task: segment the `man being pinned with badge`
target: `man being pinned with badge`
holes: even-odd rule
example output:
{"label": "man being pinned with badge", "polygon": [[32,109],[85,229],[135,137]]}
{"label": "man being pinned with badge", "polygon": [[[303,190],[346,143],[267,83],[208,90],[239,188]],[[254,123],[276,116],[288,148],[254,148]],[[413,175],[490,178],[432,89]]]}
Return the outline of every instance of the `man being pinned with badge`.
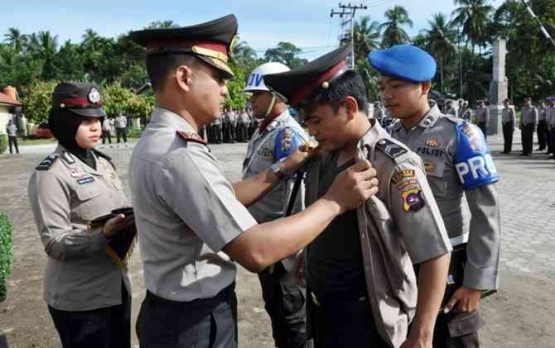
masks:
{"label": "man being pinned with badge", "polygon": [[[265,194],[294,175],[310,154],[304,146],[259,173],[232,185],[225,177],[223,168],[198,133],[199,129],[221,116],[221,108],[227,94],[226,80],[235,76],[227,63],[238,27],[235,15],[229,15],[212,21],[182,28],[140,30],[130,34],[134,41],[146,47],[146,67],[153,87],[156,104],[150,123],[132,152],[129,173],[147,293],[137,320],[137,334],[142,348],[214,347],[237,348],[237,305],[235,293],[236,262],[252,272],[259,273],[303,248],[321,233],[336,216],[358,205],[377,192],[375,172],[367,161],[359,163],[338,177],[321,199],[300,213],[259,224],[247,209]],[[281,151],[293,146],[284,142]]]}
{"label": "man being pinned with badge", "polygon": [[[308,142],[308,137],[305,132],[295,119],[289,113],[289,109],[282,96],[269,90],[264,84],[263,76],[267,74],[289,71],[288,67],[280,63],[272,62],[263,64],[255,69],[249,77],[244,92],[251,94],[250,99],[252,106],[253,116],[261,120],[260,126],[253,135],[249,143],[246,156],[243,165],[243,178],[249,178],[266,170],[291,154],[301,145]],[[291,272],[296,256],[292,255],[259,274],[266,310],[271,318],[273,335],[276,348],[289,348],[302,347],[306,340],[306,332],[305,291],[294,280]],[[284,216],[286,212],[286,208],[293,189],[293,180],[287,180],[278,185],[263,198],[248,208],[258,223],[269,222]],[[304,200],[302,194],[296,202],[293,213],[300,211],[304,208]]]}
{"label": "man being pinned with badge", "polygon": [[[464,280],[454,278],[456,289],[446,301],[445,311],[439,315],[434,336],[434,347],[478,347],[478,329],[484,325],[477,312],[482,290],[494,290],[498,288],[499,276],[500,226],[499,203],[495,184],[499,178],[485,139],[485,133],[470,122],[442,114],[437,107],[429,107],[428,94],[436,69],[435,60],[426,52],[412,45],[398,45],[389,49],[372,51],[368,56],[369,63],[381,74],[379,84],[382,101],[394,117],[401,120],[393,127],[392,136],[418,153],[424,161],[428,180],[443,217],[451,242],[456,250],[466,247],[462,254],[467,260],[463,270]],[[465,194],[471,213],[470,231],[463,231],[462,199]],[[453,251],[451,268],[461,266],[455,257],[459,254]],[[451,284],[445,294],[450,295]]]}
{"label": "man being pinned with badge", "polygon": [[[375,118],[368,119],[366,90],[360,74],[346,66],[345,59],[351,51],[351,45],[346,45],[294,70],[264,76],[264,82],[271,90],[285,97],[290,105],[300,110],[300,114],[308,126],[309,132],[318,142],[320,151],[306,164],[306,203],[309,209],[320,198],[336,177],[346,172],[351,165],[369,160],[377,171],[380,192],[369,200],[335,218],[322,234],[306,248],[304,259],[309,305],[309,328],[316,348],[360,347],[362,342],[369,347],[430,347],[435,318],[444,292],[451,248],[440,213],[427,182],[421,159],[399,142],[391,138]],[[419,281],[419,292],[411,260],[422,265]],[[414,318],[412,330],[408,333],[408,325]]]}

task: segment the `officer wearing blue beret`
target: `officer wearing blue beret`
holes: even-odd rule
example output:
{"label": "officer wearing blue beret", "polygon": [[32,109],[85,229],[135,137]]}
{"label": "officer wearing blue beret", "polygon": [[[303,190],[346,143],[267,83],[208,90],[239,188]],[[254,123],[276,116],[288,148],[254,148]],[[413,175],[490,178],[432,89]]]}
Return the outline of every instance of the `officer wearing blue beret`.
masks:
{"label": "officer wearing blue beret", "polygon": [[[454,249],[446,295],[444,312],[439,315],[434,336],[434,347],[478,347],[478,329],[484,325],[477,312],[483,290],[494,290],[498,288],[499,274],[500,226],[499,205],[495,184],[499,178],[483,133],[475,126],[464,120],[442,114],[437,107],[429,107],[428,94],[431,88],[431,81],[436,71],[436,62],[428,53],[412,45],[399,45],[388,49],[372,51],[368,56],[369,63],[380,73],[379,88],[383,103],[393,116],[399,120],[392,129],[392,136],[403,142],[420,155],[424,162],[427,177],[437,201]],[[462,199],[465,194],[471,213],[469,231],[463,229]],[[465,258],[464,269],[460,271],[462,279],[455,279],[457,266],[463,268],[455,256],[456,250]]]}

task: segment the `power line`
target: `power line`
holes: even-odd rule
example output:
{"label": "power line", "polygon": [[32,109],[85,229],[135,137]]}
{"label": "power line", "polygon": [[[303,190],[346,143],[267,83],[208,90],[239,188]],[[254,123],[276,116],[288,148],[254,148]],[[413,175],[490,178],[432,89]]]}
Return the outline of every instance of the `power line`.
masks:
{"label": "power line", "polygon": [[[330,14],[330,18],[336,15],[343,19],[344,15],[347,18],[341,22],[341,24],[343,33],[340,37],[340,43],[348,42],[350,38],[351,44],[351,53],[349,59],[351,68],[354,68],[355,64],[354,45],[354,18],[357,10],[361,10],[369,8],[365,5],[351,5],[350,3],[346,5],[339,2],[339,11],[332,9]],[[347,26],[350,25],[350,30],[348,33]]]}
{"label": "power line", "polygon": [[527,3],[523,0],[520,1],[525,5],[525,6],[527,10],[535,21],[537,22],[540,27],[541,32],[543,33],[546,38],[550,40],[553,45],[555,46],[555,42],[549,33],[545,28],[543,24],[540,20],[535,14],[531,8],[528,3]]}

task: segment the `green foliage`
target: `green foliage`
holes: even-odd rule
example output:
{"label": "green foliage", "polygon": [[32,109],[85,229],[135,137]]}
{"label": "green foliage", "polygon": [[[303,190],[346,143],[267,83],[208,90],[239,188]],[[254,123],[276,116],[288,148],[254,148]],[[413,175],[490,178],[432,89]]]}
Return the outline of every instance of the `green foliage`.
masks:
{"label": "green foliage", "polygon": [[7,288],[6,284],[11,274],[11,266],[13,261],[12,244],[12,227],[9,217],[3,213],[0,213],[0,302],[4,301],[7,295]]}
{"label": "green foliage", "polygon": [[228,108],[239,108],[244,106],[247,100],[246,95],[243,91],[246,84],[246,78],[250,72],[243,67],[236,65],[232,63],[231,68],[235,75],[235,78],[227,82],[228,95],[225,101],[224,106]]}
{"label": "green foliage", "polygon": [[148,118],[151,114],[154,108],[154,100],[152,96],[137,95],[127,88],[122,87],[121,83],[116,82],[106,86],[101,92],[103,97],[103,108],[109,117],[114,117],[121,113],[127,116],[130,116],[134,118]]}
{"label": "green foliage", "polygon": [[6,134],[0,133],[0,154],[4,153],[7,149],[8,145],[8,138]]}
{"label": "green foliage", "polygon": [[303,65],[309,62],[305,59],[299,58],[298,55],[303,51],[297,47],[293,44],[288,42],[279,42],[277,47],[266,50],[265,55],[265,60],[268,62],[279,62],[284,64],[293,69]]}
{"label": "green foliage", "polygon": [[57,83],[56,81],[43,81],[37,80],[24,87],[22,91],[22,102],[24,106],[24,112],[29,121],[35,123],[35,124],[46,123],[51,109],[51,95]]}

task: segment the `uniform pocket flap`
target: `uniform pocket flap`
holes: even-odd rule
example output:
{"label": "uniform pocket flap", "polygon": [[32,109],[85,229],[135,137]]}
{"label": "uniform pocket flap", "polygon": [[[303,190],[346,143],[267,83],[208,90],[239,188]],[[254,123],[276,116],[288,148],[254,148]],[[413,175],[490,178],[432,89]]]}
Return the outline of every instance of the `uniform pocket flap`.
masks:
{"label": "uniform pocket flap", "polygon": [[457,337],[467,335],[477,331],[486,324],[483,319],[482,319],[477,311],[467,314],[462,314],[458,315],[449,322],[448,325],[449,332],[451,337]]}
{"label": "uniform pocket flap", "polygon": [[93,188],[78,188],[80,189],[76,190],[76,194],[79,200],[83,202],[88,200],[101,194],[98,190],[94,190]]}

